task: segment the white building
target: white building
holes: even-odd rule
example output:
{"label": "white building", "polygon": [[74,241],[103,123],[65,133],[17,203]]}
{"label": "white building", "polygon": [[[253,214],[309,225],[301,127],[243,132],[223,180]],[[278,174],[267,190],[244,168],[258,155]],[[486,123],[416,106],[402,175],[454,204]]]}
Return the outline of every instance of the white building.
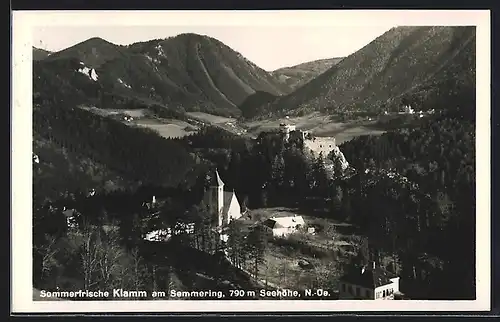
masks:
{"label": "white building", "polygon": [[216,227],[220,227],[229,224],[229,222],[242,216],[240,203],[239,202],[234,191],[224,191],[224,184],[219,175],[218,171],[216,169],[215,174],[212,178],[209,189],[205,192],[204,201],[208,205],[210,213],[215,216]]}
{"label": "white building", "polygon": [[365,265],[359,268],[356,268],[344,275],[340,280],[340,286],[339,299],[354,300],[360,300],[364,299],[369,300],[394,300],[394,295],[400,293],[399,288],[399,277],[393,276],[384,269],[373,262],[370,266]]}
{"label": "white building", "polygon": [[406,113],[410,114],[414,114],[415,111],[414,110],[410,105],[406,105],[404,106],[403,107],[403,111]]}
{"label": "white building", "polygon": [[144,240],[157,242],[162,241],[167,241],[170,239],[171,235],[170,229],[158,229],[160,230],[156,230],[148,232],[144,237]]}
{"label": "white building", "polygon": [[305,222],[302,216],[293,215],[295,216],[279,217],[274,217],[270,218],[263,222],[263,226],[275,237],[285,237],[290,234],[296,232],[300,228],[305,226]]}

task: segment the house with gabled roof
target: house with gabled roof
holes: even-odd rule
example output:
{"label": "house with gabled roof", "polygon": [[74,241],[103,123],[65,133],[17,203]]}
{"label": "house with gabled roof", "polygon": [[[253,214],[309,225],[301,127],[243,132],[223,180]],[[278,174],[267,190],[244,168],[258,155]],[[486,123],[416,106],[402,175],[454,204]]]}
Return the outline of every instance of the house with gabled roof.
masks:
{"label": "house with gabled roof", "polygon": [[370,299],[373,300],[393,300],[395,295],[396,294],[400,294],[399,287],[399,277],[398,277],[372,262],[371,265],[363,265],[360,267],[352,267],[340,280],[340,284],[339,299],[354,300]]}
{"label": "house with gabled roof", "polygon": [[273,217],[266,220],[262,223],[265,229],[266,229],[275,237],[284,237],[292,233],[296,232],[300,228],[305,226],[305,222],[302,216],[294,215],[293,216],[279,217]]}
{"label": "house with gabled roof", "polygon": [[204,201],[208,205],[210,213],[214,215],[214,220],[216,227],[221,227],[227,225],[231,221],[240,218],[242,215],[239,201],[234,190],[230,191],[224,191],[224,183],[216,169],[214,175],[210,179],[210,188],[205,192]]}

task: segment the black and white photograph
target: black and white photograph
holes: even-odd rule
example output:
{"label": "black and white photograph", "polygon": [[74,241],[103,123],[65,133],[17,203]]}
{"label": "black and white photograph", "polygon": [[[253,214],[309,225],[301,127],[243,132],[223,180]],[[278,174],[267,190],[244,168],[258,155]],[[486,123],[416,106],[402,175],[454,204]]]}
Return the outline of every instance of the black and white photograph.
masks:
{"label": "black and white photograph", "polygon": [[124,311],[379,311],[470,311],[490,308],[490,38],[489,11],[358,11],[326,10],[320,11],[64,12],[16,12],[13,18],[12,193],[13,274],[12,295],[15,310],[63,312]]}

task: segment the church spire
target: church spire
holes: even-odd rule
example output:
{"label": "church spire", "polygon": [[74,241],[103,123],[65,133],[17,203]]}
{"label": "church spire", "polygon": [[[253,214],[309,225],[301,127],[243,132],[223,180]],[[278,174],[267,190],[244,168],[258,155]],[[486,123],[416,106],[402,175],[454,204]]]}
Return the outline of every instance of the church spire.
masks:
{"label": "church spire", "polygon": [[215,170],[215,176],[212,176],[211,185],[211,186],[218,187],[224,186],[224,184],[220,177],[219,173],[218,172],[217,167]]}

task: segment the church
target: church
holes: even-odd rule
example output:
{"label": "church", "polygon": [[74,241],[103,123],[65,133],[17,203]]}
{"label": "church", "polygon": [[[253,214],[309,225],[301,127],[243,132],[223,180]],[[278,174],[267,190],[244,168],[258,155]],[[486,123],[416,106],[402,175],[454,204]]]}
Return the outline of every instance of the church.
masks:
{"label": "church", "polygon": [[216,227],[222,227],[230,223],[229,222],[242,216],[241,211],[241,207],[234,191],[224,191],[224,183],[221,179],[217,170],[215,170],[215,175],[211,176],[209,189],[205,192],[204,201],[208,205],[210,213],[214,215],[214,219]]}

